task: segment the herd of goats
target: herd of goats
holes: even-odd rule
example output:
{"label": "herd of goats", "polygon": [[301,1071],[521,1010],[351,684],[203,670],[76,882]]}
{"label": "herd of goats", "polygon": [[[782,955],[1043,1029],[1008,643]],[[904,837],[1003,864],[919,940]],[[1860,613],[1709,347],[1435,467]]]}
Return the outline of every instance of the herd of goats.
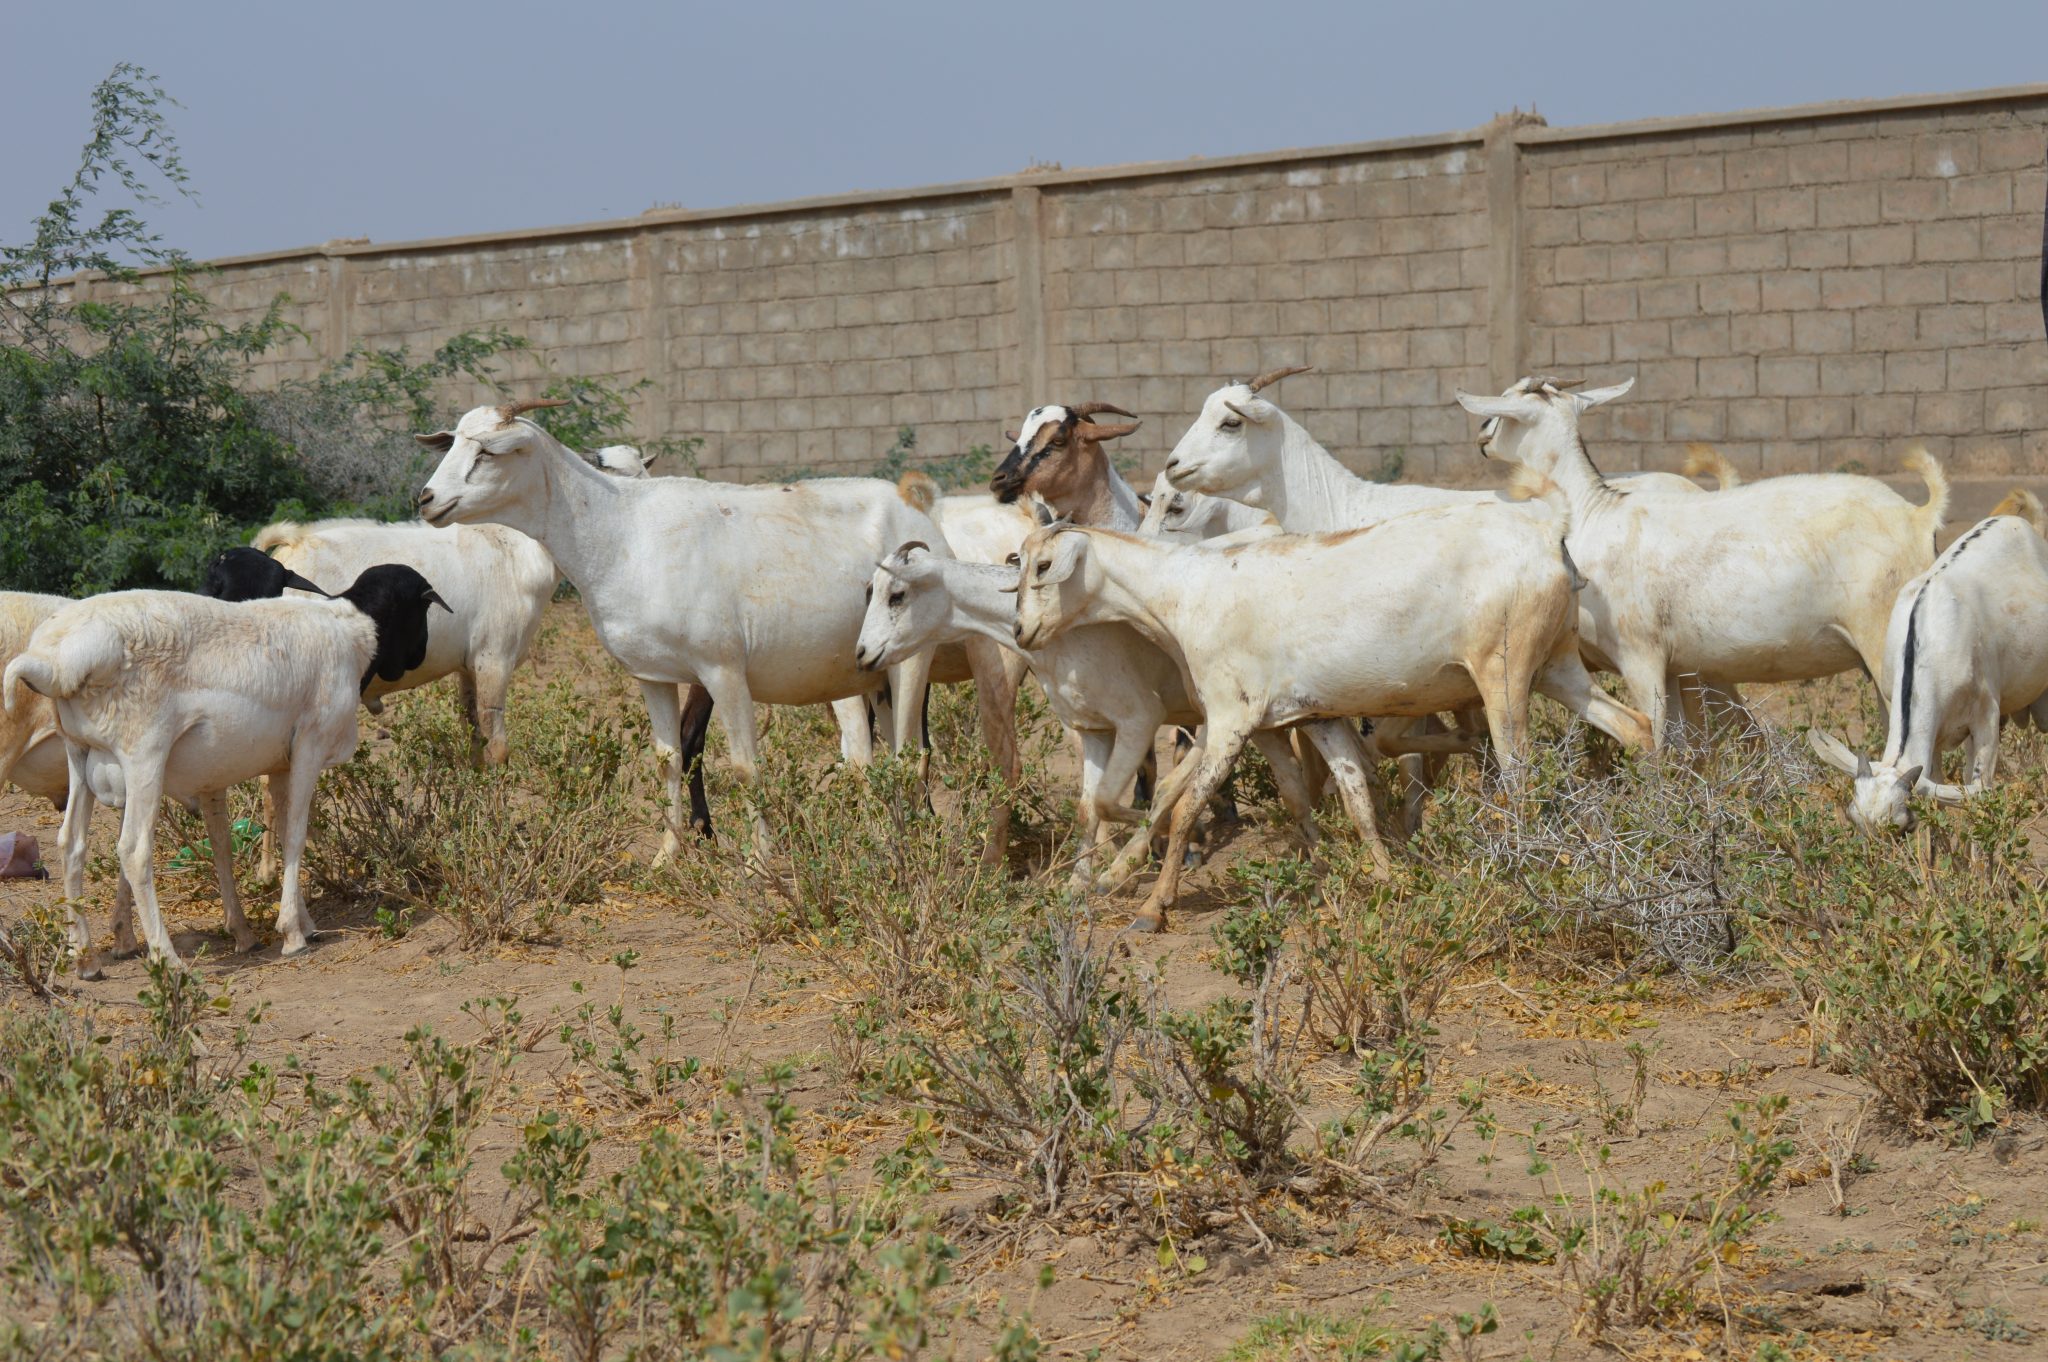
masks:
{"label": "herd of goats", "polygon": [[[318,775],[357,749],[359,705],[455,673],[481,761],[505,760],[504,698],[560,577],[575,584],[603,648],[641,685],[667,798],[661,858],[711,827],[699,760],[714,709],[738,780],[759,781],[757,705],[833,705],[847,758],[867,761],[877,732],[896,750],[921,750],[926,687],[972,679],[995,768],[1016,780],[1015,696],[1027,669],[1082,750],[1076,885],[1120,884],[1171,827],[1159,874],[1135,925],[1155,929],[1174,901],[1190,830],[1248,740],[1258,745],[1303,836],[1328,782],[1382,868],[1373,794],[1377,757],[1401,759],[1412,827],[1430,774],[1452,753],[1488,750],[1498,778],[1512,784],[1529,753],[1531,693],[1547,695],[1623,746],[1649,749],[1696,738],[1711,705],[1740,705],[1739,685],[1865,671],[1888,709],[1888,734],[1877,762],[1816,730],[1815,752],[1854,781],[1849,816],[1866,831],[1912,826],[1911,796],[1957,802],[1991,782],[2004,717],[2048,721],[2048,552],[2039,502],[2021,490],[1936,558],[1949,487],[1934,458],[1908,455],[1928,494],[1917,506],[1871,477],[1839,473],[1743,481],[1708,449],[1688,471],[1718,472],[1719,491],[1667,472],[1602,476],[1579,433],[1582,414],[1629,391],[1526,378],[1496,397],[1461,394],[1486,456],[1515,466],[1508,492],[1377,484],[1352,475],[1270,396],[1292,366],[1211,393],[1147,498],[1119,475],[1104,446],[1137,426],[1107,402],[1029,411],[985,494],[945,495],[923,474],[749,485],[649,475],[630,446],[575,453],[523,415],[549,401],[478,407],[420,442],[443,455],[409,523],[275,524],[212,565],[205,594],[130,590],[79,600],[0,592],[0,777],[63,808],[64,890],[81,971],[98,968],[79,904],[93,806],[122,808],[114,950],[131,954],[138,910],[148,950],[176,961],[151,878],[155,824],[165,795],[201,814],[237,947],[256,945],[237,898],[225,791],[263,776],[269,801],[261,874],[283,873],[277,931],[291,956],[314,934],[299,875]],[[1193,747],[1135,808],[1161,727],[1195,728]],[[1094,861],[1113,824],[1137,828],[1106,871]],[[1940,754],[1968,739],[1963,783],[1941,782]],[[985,854],[1003,857],[1009,816],[999,809]],[[1593,669],[1619,673],[1625,704],[1594,684]],[[754,844],[771,845],[756,804]]]}

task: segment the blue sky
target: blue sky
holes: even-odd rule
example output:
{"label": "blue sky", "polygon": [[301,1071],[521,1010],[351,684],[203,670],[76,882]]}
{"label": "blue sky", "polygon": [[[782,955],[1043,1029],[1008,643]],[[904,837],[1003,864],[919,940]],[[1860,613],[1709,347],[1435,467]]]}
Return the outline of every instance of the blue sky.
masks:
{"label": "blue sky", "polygon": [[1555,125],[1974,88],[2048,80],[2048,7],[2037,0],[1831,3],[1287,4],[952,3],[631,5],[592,0],[327,4],[71,2],[14,6],[0,121],[11,133],[0,189],[0,239],[15,239],[70,172],[86,127],[89,88],[121,59],[148,66],[185,107],[172,113],[199,198],[151,212],[170,242],[204,258],[350,236],[392,240],[631,215],[658,203],[708,207],[989,176],[1052,160],[1070,167],[1372,139],[1471,127],[1512,106],[1536,107]]}

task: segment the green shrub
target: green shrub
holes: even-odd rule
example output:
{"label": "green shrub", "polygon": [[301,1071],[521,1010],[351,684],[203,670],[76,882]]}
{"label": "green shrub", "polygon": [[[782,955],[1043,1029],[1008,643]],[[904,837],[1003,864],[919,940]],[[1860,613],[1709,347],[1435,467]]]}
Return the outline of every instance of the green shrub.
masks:
{"label": "green shrub", "polygon": [[521,692],[506,712],[512,753],[503,768],[478,769],[470,764],[470,732],[454,706],[432,693],[393,697],[386,712],[390,743],[368,748],[322,777],[308,859],[315,885],[324,892],[376,897],[401,908],[432,909],[451,922],[464,946],[545,938],[569,906],[594,902],[645,826],[643,721],[614,722],[564,681]]}

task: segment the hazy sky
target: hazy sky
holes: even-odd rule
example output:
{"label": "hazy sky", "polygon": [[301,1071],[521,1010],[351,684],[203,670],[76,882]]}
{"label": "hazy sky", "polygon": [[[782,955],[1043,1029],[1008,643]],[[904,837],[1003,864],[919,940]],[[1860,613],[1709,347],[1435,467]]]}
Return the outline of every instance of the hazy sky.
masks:
{"label": "hazy sky", "polygon": [[629,216],[660,202],[698,208],[997,175],[1043,160],[1081,166],[1372,139],[1472,127],[1517,104],[1565,125],[1904,93],[1955,91],[2048,79],[2048,5],[2039,0],[1827,3],[1467,3],[1134,4],[1023,0],[1011,4],[815,3],[623,4],[608,0],[271,3],[12,0],[5,17],[11,54],[0,100],[8,148],[0,181],[0,239],[16,239],[71,171],[88,123],[87,92],[120,59],[148,66],[185,107],[172,113],[199,199],[151,213],[170,241],[203,258],[364,235],[381,241]]}

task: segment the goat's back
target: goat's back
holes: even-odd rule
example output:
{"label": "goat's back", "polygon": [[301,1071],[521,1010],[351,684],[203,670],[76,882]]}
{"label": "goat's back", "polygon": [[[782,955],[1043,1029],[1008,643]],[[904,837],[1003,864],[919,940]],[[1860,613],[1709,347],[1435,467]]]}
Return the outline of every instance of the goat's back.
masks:
{"label": "goat's back", "polygon": [[259,547],[276,545],[275,558],[330,593],[345,590],[366,568],[387,563],[405,564],[420,572],[451,609],[430,615],[427,659],[396,683],[373,682],[372,696],[424,685],[488,655],[513,666],[525,656],[558,579],[553,561],[536,541],[503,525],[481,524],[435,528],[419,522],[385,523],[362,520],[334,520],[299,526],[287,523],[264,530],[254,542]]}

